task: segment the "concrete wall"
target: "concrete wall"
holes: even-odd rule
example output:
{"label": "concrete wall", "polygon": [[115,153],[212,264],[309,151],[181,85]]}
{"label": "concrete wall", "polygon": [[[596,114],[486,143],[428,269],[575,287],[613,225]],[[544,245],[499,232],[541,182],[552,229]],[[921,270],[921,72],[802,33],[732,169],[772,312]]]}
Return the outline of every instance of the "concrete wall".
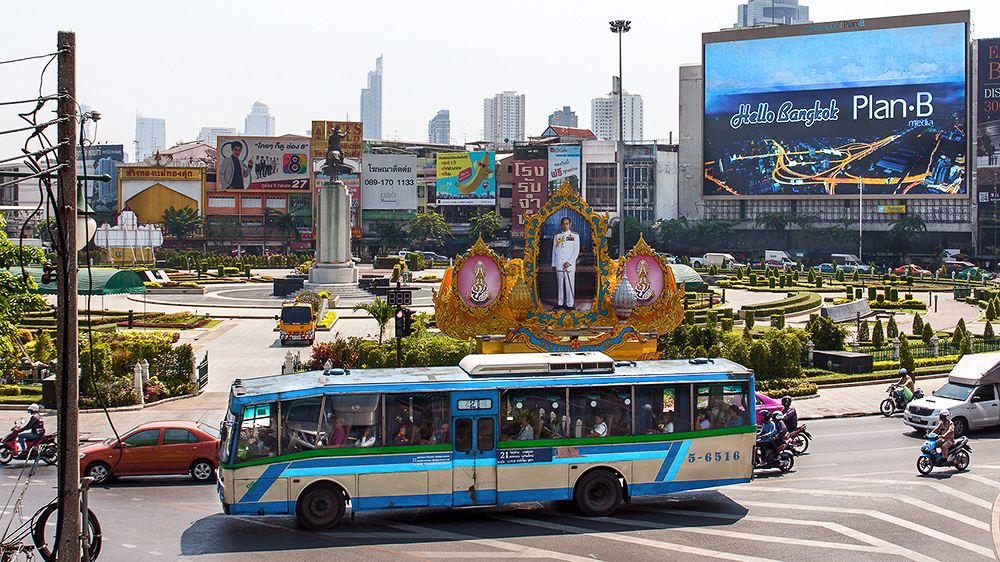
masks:
{"label": "concrete wall", "polygon": [[704,171],[703,144],[703,116],[704,108],[702,66],[698,64],[690,64],[679,67],[679,135],[678,168],[678,215],[693,220],[702,220],[702,199]]}

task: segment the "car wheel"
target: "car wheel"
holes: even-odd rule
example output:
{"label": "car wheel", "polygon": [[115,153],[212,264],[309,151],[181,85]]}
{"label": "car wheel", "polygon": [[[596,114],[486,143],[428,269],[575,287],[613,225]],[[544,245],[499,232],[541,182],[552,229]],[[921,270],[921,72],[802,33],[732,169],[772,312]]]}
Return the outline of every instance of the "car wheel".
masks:
{"label": "car wheel", "polygon": [[927,475],[932,471],[933,467],[933,463],[930,457],[926,455],[921,455],[917,461],[917,468],[919,473],[923,475]]}
{"label": "car wheel", "polygon": [[190,474],[195,481],[200,482],[208,482],[214,475],[214,466],[209,460],[201,459],[192,464],[190,470]]}
{"label": "car wheel", "polygon": [[584,475],[576,485],[574,498],[581,511],[586,515],[600,517],[612,514],[618,507],[622,500],[623,494],[623,489],[617,477],[606,470],[597,470]]}
{"label": "car wheel", "polygon": [[336,526],[342,518],[346,509],[346,501],[342,491],[327,484],[319,484],[311,487],[301,494],[296,503],[296,516],[303,526],[310,529],[327,529]]}
{"label": "car wheel", "polygon": [[108,464],[101,461],[96,461],[89,465],[86,470],[86,476],[93,478],[95,483],[106,483],[111,481],[113,477],[112,475],[111,468]]}

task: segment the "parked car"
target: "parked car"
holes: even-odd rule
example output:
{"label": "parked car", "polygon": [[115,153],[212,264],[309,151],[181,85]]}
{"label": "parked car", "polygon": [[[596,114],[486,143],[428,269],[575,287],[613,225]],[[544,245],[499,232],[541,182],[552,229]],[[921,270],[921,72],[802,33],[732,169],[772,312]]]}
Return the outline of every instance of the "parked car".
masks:
{"label": "parked car", "polygon": [[677,258],[676,256],[670,253],[664,252],[660,252],[659,254],[665,259],[667,263],[678,263]]}
{"label": "parked car", "polygon": [[759,426],[762,422],[762,414],[764,410],[769,411],[773,414],[783,409],[782,405],[779,400],[773,399],[759,392],[755,392],[756,414],[756,422]]}
{"label": "parked car", "polygon": [[425,259],[426,260],[432,262],[449,262],[449,258],[443,255],[432,252],[423,251],[422,253]]}
{"label": "parked car", "polygon": [[813,269],[820,273],[832,274],[836,272],[837,268],[834,267],[832,263],[822,263],[816,266],[813,266]]}
{"label": "parked car", "polygon": [[198,482],[207,482],[213,479],[216,467],[215,461],[220,435],[217,429],[200,422],[182,421],[159,421],[143,424],[122,435],[120,442],[114,438],[80,448],[81,475],[93,477],[98,482],[107,482],[118,476],[143,475],[188,474]]}
{"label": "parked car", "polygon": [[945,270],[946,275],[950,275],[953,273],[957,274],[964,270],[975,267],[975,265],[967,261],[951,260],[942,263],[942,266]]}
{"label": "parked car", "polygon": [[962,270],[955,276],[960,279],[967,279],[979,280],[984,278],[988,280],[991,276],[991,274],[982,268],[976,267],[973,267]]}
{"label": "parked car", "polygon": [[894,274],[901,275],[907,275],[910,271],[915,276],[928,275],[932,275],[931,272],[917,265],[913,264],[908,264],[895,268],[893,271]]}

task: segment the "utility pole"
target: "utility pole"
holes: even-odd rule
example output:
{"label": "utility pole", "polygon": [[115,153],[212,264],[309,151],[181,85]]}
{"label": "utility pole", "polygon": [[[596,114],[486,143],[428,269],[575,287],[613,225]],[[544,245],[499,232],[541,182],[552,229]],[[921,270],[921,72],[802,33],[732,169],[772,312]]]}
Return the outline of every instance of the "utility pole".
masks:
{"label": "utility pole", "polygon": [[57,347],[59,351],[57,375],[58,447],[58,484],[57,557],[60,562],[80,561],[81,555],[81,520],[79,482],[78,375],[77,228],[76,212],[77,202],[75,169],[76,151],[75,33],[60,31],[57,36],[58,66],[58,139],[60,144],[57,154],[59,165],[57,199],[54,215],[59,224],[56,234],[60,239],[56,246],[57,254]]}

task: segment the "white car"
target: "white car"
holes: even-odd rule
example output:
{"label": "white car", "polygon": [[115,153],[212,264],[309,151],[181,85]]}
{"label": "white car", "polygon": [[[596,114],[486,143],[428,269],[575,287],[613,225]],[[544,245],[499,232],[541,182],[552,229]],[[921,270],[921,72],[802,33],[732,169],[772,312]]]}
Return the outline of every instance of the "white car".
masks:
{"label": "white car", "polygon": [[995,427],[1000,423],[1000,352],[965,355],[950,373],[948,382],[930,397],[914,400],[908,405],[904,415],[904,423],[922,433],[930,431],[938,424],[940,411],[948,410],[955,425],[955,437],[965,434],[971,429]]}

